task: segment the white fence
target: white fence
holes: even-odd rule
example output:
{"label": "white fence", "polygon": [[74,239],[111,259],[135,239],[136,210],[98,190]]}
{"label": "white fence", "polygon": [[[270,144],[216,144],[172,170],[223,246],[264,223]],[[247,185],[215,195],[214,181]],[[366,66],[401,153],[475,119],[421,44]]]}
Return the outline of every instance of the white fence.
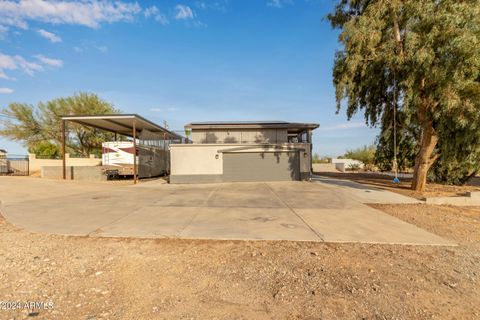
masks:
{"label": "white fence", "polygon": [[[29,157],[30,174],[40,171],[42,167],[53,167],[62,166],[62,159],[37,159],[34,154],[30,154]],[[68,152],[65,156],[66,162],[66,166],[97,166],[101,165],[101,159],[95,157],[95,155],[91,155],[87,158],[71,158]]]}

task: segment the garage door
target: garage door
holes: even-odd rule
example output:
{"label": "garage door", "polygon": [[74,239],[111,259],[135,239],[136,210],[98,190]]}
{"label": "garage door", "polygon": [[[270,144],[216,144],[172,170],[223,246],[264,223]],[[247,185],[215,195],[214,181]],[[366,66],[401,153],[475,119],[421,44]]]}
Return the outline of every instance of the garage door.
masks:
{"label": "garage door", "polygon": [[291,151],[289,152],[260,152],[238,153],[223,153],[223,181],[274,181],[299,180],[299,151]]}

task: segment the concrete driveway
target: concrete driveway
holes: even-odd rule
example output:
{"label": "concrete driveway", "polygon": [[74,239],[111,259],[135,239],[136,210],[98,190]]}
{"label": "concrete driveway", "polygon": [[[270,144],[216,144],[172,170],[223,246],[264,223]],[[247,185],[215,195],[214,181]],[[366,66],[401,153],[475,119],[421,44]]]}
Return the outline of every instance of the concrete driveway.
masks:
{"label": "concrete driveway", "polygon": [[68,181],[59,181],[17,177],[0,177],[0,209],[4,217],[10,222],[28,231],[72,235],[86,235],[124,237],[225,239],[256,240],[254,239],[345,242],[387,243],[430,245],[452,245],[452,243],[433,234],[374,209],[363,203],[416,203],[416,200],[393,193],[374,189],[358,184],[351,184],[336,180],[319,178],[312,182],[226,183],[219,184],[171,185],[156,181],[145,182],[138,185],[120,185],[113,183],[83,183]]}

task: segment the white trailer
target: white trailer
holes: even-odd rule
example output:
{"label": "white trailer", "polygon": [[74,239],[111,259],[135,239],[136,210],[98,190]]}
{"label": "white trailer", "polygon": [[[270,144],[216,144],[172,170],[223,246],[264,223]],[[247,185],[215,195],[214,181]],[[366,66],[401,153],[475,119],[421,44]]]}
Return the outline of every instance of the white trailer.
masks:
{"label": "white trailer", "polygon": [[[102,166],[106,167],[107,172],[112,171],[112,175],[115,171],[117,175],[125,176],[129,176],[134,174],[133,168],[134,162],[134,147],[133,142],[123,141],[116,142],[102,142]],[[138,162],[138,156],[137,158],[137,164]]]}
{"label": "white trailer", "polygon": [[106,174],[110,176],[133,176],[134,172],[134,157],[136,154],[137,170],[138,178],[145,178],[163,175],[169,173],[169,151],[155,146],[137,145],[136,151],[133,142],[127,141],[115,141],[113,142],[106,142],[102,143],[102,166],[104,166]]}

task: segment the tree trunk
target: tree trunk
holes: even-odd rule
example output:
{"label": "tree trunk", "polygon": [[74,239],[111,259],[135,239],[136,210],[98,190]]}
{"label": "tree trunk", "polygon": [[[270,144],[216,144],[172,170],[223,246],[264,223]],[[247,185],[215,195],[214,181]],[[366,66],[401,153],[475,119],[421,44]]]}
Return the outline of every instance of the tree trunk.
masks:
{"label": "tree trunk", "polygon": [[423,192],[425,189],[428,171],[433,163],[438,157],[432,156],[434,149],[438,141],[438,137],[435,132],[432,121],[427,121],[423,123],[421,139],[421,148],[416,158],[413,179],[411,187],[414,190],[418,192]]}

